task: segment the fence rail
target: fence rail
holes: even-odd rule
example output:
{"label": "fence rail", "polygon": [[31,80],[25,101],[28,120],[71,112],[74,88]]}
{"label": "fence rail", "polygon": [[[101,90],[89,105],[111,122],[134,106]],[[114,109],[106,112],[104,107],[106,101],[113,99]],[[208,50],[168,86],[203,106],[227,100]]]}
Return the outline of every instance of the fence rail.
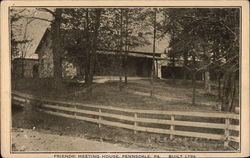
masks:
{"label": "fence rail", "polygon": [[[197,112],[175,111],[145,110],[137,109],[128,109],[108,106],[92,105],[80,103],[64,101],[58,101],[46,99],[37,98],[30,95],[24,94],[17,92],[13,92],[12,97],[13,103],[27,104],[28,102],[36,100],[39,104],[39,110],[49,114],[75,119],[86,121],[98,124],[99,128],[103,125],[111,126],[133,130],[135,134],[139,131],[169,135],[171,140],[176,136],[193,137],[200,138],[211,139],[216,140],[220,140],[224,141],[224,145],[227,147],[230,141],[237,142],[239,143],[240,140],[238,136],[230,135],[230,131],[237,131],[239,136],[239,129],[240,131],[239,124],[232,124],[232,120],[239,120],[239,115],[231,113],[225,113]],[[219,129],[224,131],[224,134],[215,134],[208,131],[206,133],[204,132],[177,130],[176,127],[192,128],[207,129]],[[214,118],[223,119],[224,123],[201,122],[198,118],[208,119],[209,118]],[[153,115],[162,116],[169,116],[171,119],[155,118],[154,119]],[[178,120],[178,116],[181,117],[187,117],[195,119],[193,120]],[[147,127],[147,125],[141,125],[143,124],[157,125],[154,127]],[[140,115],[146,115],[144,114],[150,115],[146,117]],[[166,129],[167,125],[170,128]],[[124,112],[127,114],[126,116]],[[82,116],[87,115],[89,116]]]}

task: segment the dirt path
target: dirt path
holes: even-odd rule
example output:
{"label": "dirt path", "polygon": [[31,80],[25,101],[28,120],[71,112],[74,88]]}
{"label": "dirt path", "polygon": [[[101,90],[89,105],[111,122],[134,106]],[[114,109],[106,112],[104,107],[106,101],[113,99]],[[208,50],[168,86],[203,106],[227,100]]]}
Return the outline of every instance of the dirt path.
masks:
{"label": "dirt path", "polygon": [[127,152],[132,151],[143,151],[143,149],[138,149],[138,147],[132,145],[128,146],[129,145],[113,144],[109,143],[100,141],[92,140],[88,140],[88,139],[70,136],[52,134],[45,132],[47,131],[41,132],[39,132],[35,130],[27,129],[20,129],[20,128],[12,131],[12,147],[13,151],[65,151],[65,149],[68,151],[102,151],[123,151]]}

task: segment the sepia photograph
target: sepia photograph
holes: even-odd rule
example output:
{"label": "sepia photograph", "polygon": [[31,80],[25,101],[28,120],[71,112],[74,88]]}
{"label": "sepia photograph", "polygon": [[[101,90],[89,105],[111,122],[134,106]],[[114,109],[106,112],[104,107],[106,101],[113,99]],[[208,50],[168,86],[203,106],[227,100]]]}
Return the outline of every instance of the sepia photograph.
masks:
{"label": "sepia photograph", "polygon": [[[165,157],[182,157],[195,158],[195,152],[214,153],[242,153],[242,139],[249,139],[241,136],[243,119],[242,94],[247,87],[250,78],[243,78],[243,68],[244,54],[250,50],[242,51],[242,6],[174,6],[134,5],[128,5],[68,6],[54,5],[38,6],[12,5],[8,6],[8,30],[9,52],[3,52],[9,56],[9,106],[3,105],[9,108],[9,124],[7,125],[9,142],[5,144],[12,154],[45,153],[55,153],[53,158],[88,158],[112,158],[162,158],[158,153],[179,153],[179,155],[169,155]],[[124,155],[101,155],[97,153],[119,153]],[[1,65],[1,76],[4,76]],[[143,153],[155,153],[149,155]]]}

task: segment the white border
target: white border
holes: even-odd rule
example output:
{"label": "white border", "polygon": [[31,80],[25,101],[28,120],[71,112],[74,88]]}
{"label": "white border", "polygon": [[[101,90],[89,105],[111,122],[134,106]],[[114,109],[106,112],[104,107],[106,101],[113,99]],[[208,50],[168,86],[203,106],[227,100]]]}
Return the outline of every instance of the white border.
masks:
{"label": "white border", "polygon": [[[129,6],[177,6],[203,6],[207,7],[212,6],[226,6],[230,7],[237,6],[242,6],[242,61],[241,59],[242,66],[241,73],[242,71],[241,84],[242,87],[241,92],[241,101],[242,111],[241,126],[242,124],[241,133],[241,153],[173,153],[162,153],[156,154],[162,157],[165,157],[169,155],[183,155],[181,156],[190,155],[194,155],[197,157],[244,157],[249,156],[249,3],[246,1],[5,1],[1,3],[1,139],[1,147],[2,157],[53,157],[55,154],[10,154],[10,134],[9,123],[11,122],[9,114],[10,114],[10,62],[9,43],[8,13],[8,7],[11,6],[71,6],[79,6]],[[130,154],[135,155],[134,153],[127,153],[126,155]],[[148,155],[155,155],[154,153],[152,154],[145,154]],[[106,153],[103,155],[107,155]]]}

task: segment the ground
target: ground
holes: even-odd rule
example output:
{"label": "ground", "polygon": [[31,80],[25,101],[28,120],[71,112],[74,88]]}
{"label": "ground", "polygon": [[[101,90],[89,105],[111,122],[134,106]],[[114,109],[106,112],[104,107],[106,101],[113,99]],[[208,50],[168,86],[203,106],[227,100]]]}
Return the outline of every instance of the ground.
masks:
{"label": "ground", "polygon": [[204,89],[203,82],[199,81],[197,84],[196,97],[196,106],[191,106],[192,94],[192,88],[191,81],[184,82],[178,79],[174,85],[171,80],[158,80],[153,83],[153,97],[149,97],[150,95],[150,81],[146,79],[129,78],[128,85],[124,87],[122,91],[119,91],[119,81],[110,81],[102,79],[98,79],[96,84],[93,87],[91,93],[87,93],[83,86],[72,83],[67,83],[63,89],[57,92],[51,90],[51,86],[45,86],[40,84],[41,87],[32,85],[36,84],[30,81],[28,86],[26,87],[27,81],[22,81],[14,85],[13,88],[19,91],[38,96],[55,99],[66,100],[72,100],[80,102],[100,105],[113,106],[144,109],[176,110],[180,110],[201,111],[216,111],[216,105],[220,104],[217,100],[217,92],[216,88],[212,89],[212,93],[207,93]]}
{"label": "ground", "polygon": [[[87,142],[96,146],[98,150],[108,150],[110,149],[119,151],[121,150],[132,151],[132,149],[140,151],[192,151],[235,150],[232,148],[223,148],[223,142],[201,139],[176,137],[175,139],[170,141],[165,135],[158,135],[150,133],[140,132],[135,136],[133,131],[123,129],[104,126],[99,129],[96,124],[49,115],[38,111],[20,110],[14,108],[12,115],[12,149],[17,151],[26,150],[24,151],[33,150],[66,150],[70,149],[75,150],[93,150],[87,146],[78,147],[83,143]],[[64,100],[72,100],[85,103],[89,103],[97,105],[116,106],[126,108],[148,109],[171,110],[208,111],[216,111],[216,104],[218,104],[215,89],[210,95],[204,91],[202,82],[197,83],[197,102],[196,106],[191,105],[192,87],[190,81],[185,82],[177,80],[175,85],[171,80],[158,80],[154,82],[153,97],[149,97],[150,88],[149,79],[141,79],[135,78],[129,80],[128,85],[119,92],[119,82],[106,79],[97,79],[90,93],[87,92],[83,85],[72,83],[66,83],[64,89],[59,92],[50,91],[50,87],[39,88],[33,85],[37,82],[32,81],[28,82],[21,81],[12,86],[15,90],[43,97]],[[74,144],[69,149],[68,144]],[[103,140],[105,145],[107,148],[103,148]]]}
{"label": "ground", "polygon": [[104,142],[99,140],[87,139],[83,137],[70,136],[64,135],[52,134],[47,131],[39,132],[34,129],[22,129],[18,128],[20,129],[14,129],[12,135],[12,139],[13,143],[12,148],[15,151],[65,151],[66,148],[68,152],[69,151],[78,151],[93,152],[118,151],[122,152],[137,151],[146,151],[146,150],[142,148],[138,148],[137,146],[131,145],[117,144]]}

